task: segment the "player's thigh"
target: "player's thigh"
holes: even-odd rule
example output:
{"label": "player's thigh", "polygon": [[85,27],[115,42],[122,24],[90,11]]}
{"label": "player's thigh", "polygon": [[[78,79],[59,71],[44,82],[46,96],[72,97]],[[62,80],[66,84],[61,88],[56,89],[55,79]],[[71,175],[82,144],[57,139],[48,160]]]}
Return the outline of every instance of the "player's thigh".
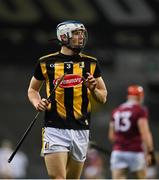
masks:
{"label": "player's thigh", "polygon": [[84,163],[85,162],[80,162],[76,161],[70,157],[69,162],[68,160],[67,171],[67,179],[80,179],[80,178],[82,171]]}
{"label": "player's thigh", "polygon": [[46,166],[48,173],[48,175],[52,178],[60,178],[58,179],[66,178],[66,168],[68,156],[68,152],[56,152],[58,153],[54,153],[46,154],[44,157]]}
{"label": "player's thigh", "polygon": [[127,169],[125,168],[121,169],[118,169],[112,170],[112,179],[127,179]]}

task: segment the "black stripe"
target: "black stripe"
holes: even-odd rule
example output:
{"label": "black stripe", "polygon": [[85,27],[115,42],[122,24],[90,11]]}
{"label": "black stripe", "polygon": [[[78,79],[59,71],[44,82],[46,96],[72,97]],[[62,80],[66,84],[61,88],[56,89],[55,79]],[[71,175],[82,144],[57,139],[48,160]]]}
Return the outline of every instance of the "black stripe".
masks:
{"label": "black stripe", "polygon": [[[69,120],[67,121],[74,119],[75,119],[73,109],[73,87],[69,88],[65,88],[64,91],[64,102],[66,110],[66,120]],[[69,67],[68,64],[69,63],[64,63],[64,73],[71,74],[73,74],[73,63],[70,63],[71,67],[72,68],[67,68]]]}
{"label": "black stripe", "polygon": [[[51,98],[50,96],[51,104],[51,113],[47,113],[47,110],[46,113],[46,120],[51,120],[49,119],[53,120],[55,116],[56,118],[57,114],[57,108],[55,98],[55,93],[52,93]],[[53,81],[54,79],[54,75],[55,71],[54,68],[50,67],[50,63],[48,60],[46,64],[47,74],[49,79],[50,93],[50,95],[54,87]],[[48,122],[47,122],[48,124],[50,123]]]}
{"label": "black stripe", "polygon": [[[88,99],[87,93],[87,89],[85,85],[84,84],[83,82],[82,89],[82,109],[81,107],[82,114],[87,114],[87,109],[89,100]],[[84,66],[82,74],[85,79],[87,79],[87,74],[85,73],[90,72],[90,63],[85,61],[85,68]]]}

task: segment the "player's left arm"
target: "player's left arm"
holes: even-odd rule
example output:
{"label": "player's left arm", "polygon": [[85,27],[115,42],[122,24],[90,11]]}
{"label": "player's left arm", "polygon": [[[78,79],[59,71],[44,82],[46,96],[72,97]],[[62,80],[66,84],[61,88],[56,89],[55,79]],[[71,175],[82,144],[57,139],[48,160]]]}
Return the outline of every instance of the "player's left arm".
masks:
{"label": "player's left arm", "polygon": [[141,136],[143,141],[146,146],[146,154],[147,164],[149,165],[153,165],[157,162],[155,162],[154,149],[152,134],[149,126],[148,120],[145,118],[140,118],[138,121],[138,125]]}
{"label": "player's left arm", "polygon": [[92,95],[94,99],[100,103],[104,104],[106,102],[107,98],[107,91],[103,78],[101,76],[97,78],[93,78],[95,77],[89,73],[87,73],[88,77],[87,76],[86,84],[89,89],[90,90]]}

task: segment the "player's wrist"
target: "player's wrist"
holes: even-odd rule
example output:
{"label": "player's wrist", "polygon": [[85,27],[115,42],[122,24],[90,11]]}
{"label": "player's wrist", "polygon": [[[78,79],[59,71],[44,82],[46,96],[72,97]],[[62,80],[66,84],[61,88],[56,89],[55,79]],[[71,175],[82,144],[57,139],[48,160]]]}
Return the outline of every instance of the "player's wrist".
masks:
{"label": "player's wrist", "polygon": [[151,161],[149,165],[149,166],[153,166],[156,165],[156,161],[155,154],[154,150],[150,150],[152,151],[148,151],[148,156],[152,157],[151,158]]}
{"label": "player's wrist", "polygon": [[148,150],[148,154],[153,155],[154,154],[154,150],[150,150],[149,152]]}

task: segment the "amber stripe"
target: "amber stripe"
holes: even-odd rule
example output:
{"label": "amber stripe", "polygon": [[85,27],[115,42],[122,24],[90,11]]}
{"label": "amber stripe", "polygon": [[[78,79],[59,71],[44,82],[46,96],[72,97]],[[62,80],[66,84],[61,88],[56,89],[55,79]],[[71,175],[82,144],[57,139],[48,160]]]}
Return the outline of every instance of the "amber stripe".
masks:
{"label": "amber stripe", "polygon": [[44,145],[45,147],[44,140],[44,134],[45,130],[46,129],[42,128],[42,142],[41,155],[44,151]]}
{"label": "amber stripe", "polygon": [[[92,74],[93,75],[95,71],[96,65],[95,63],[91,63],[90,66],[90,74]],[[91,104],[89,100],[87,111],[90,112],[91,110]]]}
{"label": "amber stripe", "polygon": [[[57,109],[57,113],[63,118],[66,119],[66,111],[64,103],[64,88],[58,87],[57,88],[55,92],[55,97]],[[61,77],[64,73],[64,64],[62,63],[55,63],[55,73],[54,78],[57,79]]]}
{"label": "amber stripe", "polygon": [[[50,92],[49,79],[46,66],[46,63],[42,63],[40,64],[41,66],[42,72],[46,80],[46,94],[48,98],[50,96]],[[48,109],[51,109],[51,102],[48,107]]]}

